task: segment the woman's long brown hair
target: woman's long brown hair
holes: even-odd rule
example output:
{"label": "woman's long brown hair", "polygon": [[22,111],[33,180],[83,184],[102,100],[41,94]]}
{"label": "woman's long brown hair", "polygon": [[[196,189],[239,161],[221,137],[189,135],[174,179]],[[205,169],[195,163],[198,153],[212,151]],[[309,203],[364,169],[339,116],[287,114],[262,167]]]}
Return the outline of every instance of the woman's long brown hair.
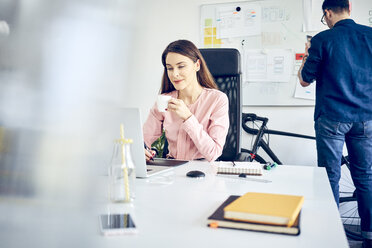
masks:
{"label": "woman's long brown hair", "polygon": [[166,62],[166,58],[169,53],[175,53],[180,54],[189,58],[195,63],[199,58],[200,62],[200,69],[197,73],[197,79],[199,84],[203,87],[207,88],[218,89],[204,59],[199,50],[193,43],[187,40],[178,40],[169,44],[164,51],[162,55],[162,62],[164,69],[160,91],[161,94],[170,92],[175,90],[175,89],[169,78],[167,73]]}

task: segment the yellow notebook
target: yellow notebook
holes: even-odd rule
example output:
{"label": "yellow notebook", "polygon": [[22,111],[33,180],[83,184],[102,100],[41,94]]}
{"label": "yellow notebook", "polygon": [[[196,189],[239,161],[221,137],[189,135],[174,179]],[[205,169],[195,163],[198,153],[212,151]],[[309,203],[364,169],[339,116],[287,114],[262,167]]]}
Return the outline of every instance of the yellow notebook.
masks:
{"label": "yellow notebook", "polygon": [[283,225],[292,226],[296,219],[302,207],[304,200],[304,196],[288,195],[278,194],[262,193],[248,192],[231,203],[224,208],[224,218],[229,219],[259,223],[278,225]]}

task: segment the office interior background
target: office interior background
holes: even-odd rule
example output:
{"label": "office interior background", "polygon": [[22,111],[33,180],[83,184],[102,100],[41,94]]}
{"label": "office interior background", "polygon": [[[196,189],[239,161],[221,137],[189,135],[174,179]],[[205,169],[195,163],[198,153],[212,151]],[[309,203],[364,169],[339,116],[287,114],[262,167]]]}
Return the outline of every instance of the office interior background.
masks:
{"label": "office interior background", "polygon": [[[119,130],[104,130],[105,110],[117,107],[140,107],[144,121],[157,96],[163,71],[161,55],[165,47],[171,42],[178,39],[188,39],[200,47],[200,5],[206,4],[238,1],[220,0],[155,0],[78,0],[0,0],[0,64],[0,199],[7,199],[0,202],[0,227],[2,231],[0,237],[6,246],[25,246],[29,240],[44,240],[40,247],[69,245],[100,246],[89,242],[89,232],[81,235],[81,229],[91,230],[96,220],[82,220],[94,207],[95,175],[106,172],[114,140],[119,134]],[[269,128],[314,136],[313,123],[314,107],[288,106],[243,106],[243,112],[252,112],[269,118]],[[269,144],[285,165],[316,166],[315,141],[271,135]],[[242,147],[249,148],[251,144],[251,137],[243,132]],[[8,223],[10,218],[13,225],[4,227],[1,223]],[[16,239],[19,232],[23,233],[23,240]],[[47,239],[40,237],[40,233],[50,235]],[[65,237],[55,234],[64,233]]]}

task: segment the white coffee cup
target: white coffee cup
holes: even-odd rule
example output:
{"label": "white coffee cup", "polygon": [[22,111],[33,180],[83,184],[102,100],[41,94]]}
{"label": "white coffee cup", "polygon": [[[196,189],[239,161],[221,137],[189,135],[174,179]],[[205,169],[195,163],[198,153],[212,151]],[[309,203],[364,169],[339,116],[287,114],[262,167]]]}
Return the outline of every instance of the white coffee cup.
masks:
{"label": "white coffee cup", "polygon": [[166,112],[166,110],[168,107],[168,102],[172,97],[168,95],[158,95],[157,102],[158,111],[161,112]]}

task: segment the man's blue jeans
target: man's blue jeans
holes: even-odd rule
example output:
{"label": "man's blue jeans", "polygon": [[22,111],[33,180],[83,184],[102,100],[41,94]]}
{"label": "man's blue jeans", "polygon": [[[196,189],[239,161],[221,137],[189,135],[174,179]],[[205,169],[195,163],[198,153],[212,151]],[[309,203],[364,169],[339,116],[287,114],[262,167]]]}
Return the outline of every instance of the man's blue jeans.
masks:
{"label": "man's blue jeans", "polygon": [[318,159],[318,166],[326,168],[332,189],[337,205],[339,204],[339,183],[341,171],[341,160],[344,142],[346,143],[350,164],[350,170],[353,181],[356,188],[356,194],[358,202],[358,209],[361,220],[361,225],[362,233],[365,238],[372,239],[372,121],[346,123],[329,120],[323,115],[318,118],[315,122],[316,139]]}

